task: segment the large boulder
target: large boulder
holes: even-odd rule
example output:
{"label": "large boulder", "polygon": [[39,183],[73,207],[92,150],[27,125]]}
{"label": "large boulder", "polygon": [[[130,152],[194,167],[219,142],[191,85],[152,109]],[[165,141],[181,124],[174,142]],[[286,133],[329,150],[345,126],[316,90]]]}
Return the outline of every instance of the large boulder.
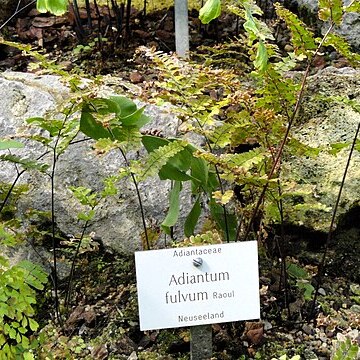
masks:
{"label": "large boulder", "polygon": [[[83,186],[96,190],[100,190],[102,186],[102,179],[108,175],[116,174],[120,167],[124,166],[124,161],[119,153],[111,152],[104,156],[97,156],[92,150],[87,141],[72,146],[60,157],[56,166],[55,187],[55,207],[56,225],[63,234],[69,234],[78,235],[81,231],[81,224],[77,219],[79,204],[70,191],[68,186]],[[56,76],[38,76],[31,74],[5,72],[0,75],[0,138],[13,135],[24,130],[24,122],[28,117],[42,116],[48,111],[53,109],[69,96],[69,91]],[[118,196],[107,198],[99,208],[95,219],[91,224],[88,230],[94,232],[97,238],[101,238],[104,244],[118,251],[124,251],[129,253],[141,248],[141,234],[143,230],[139,204],[135,189],[130,178],[121,183]],[[155,177],[140,183],[139,187],[142,199],[147,225],[158,226],[166,215],[168,207],[168,197],[171,184],[167,181],[161,181]],[[27,183],[30,188],[29,192],[21,198],[18,204],[18,215],[26,214],[30,209],[49,211],[51,207],[51,184],[48,176],[36,171],[28,171],[20,178],[20,183]],[[166,136],[175,135],[178,121],[169,109],[147,105],[146,112],[153,120],[147,125],[148,130],[155,129]],[[44,148],[40,145],[29,141],[24,148],[15,152],[34,159],[44,152]],[[12,182],[16,175],[16,170],[13,164],[1,161],[0,176],[2,182]],[[184,190],[181,202],[183,218],[190,207],[190,194]],[[110,87],[103,87],[102,92],[113,92]],[[51,157],[44,157],[44,161],[51,161]]]}
{"label": "large boulder", "polygon": [[[329,153],[332,144],[351,142],[360,119],[360,115],[348,105],[328,100],[333,96],[341,95],[348,99],[360,100],[360,72],[349,68],[339,69],[327,68],[310,77],[300,116],[293,132],[299,141],[322,150],[317,157],[292,156],[283,164],[284,168],[283,175],[295,178],[307,187],[309,200],[323,204],[318,210],[315,205],[308,216],[302,217],[297,224],[319,231],[327,231],[331,217],[331,210],[335,204],[348,155],[349,147],[343,148],[335,155]],[[55,203],[56,225],[63,234],[79,234],[82,226],[77,219],[79,206],[68,186],[85,186],[98,191],[102,185],[101,181],[105,176],[116,173],[124,163],[119,154],[111,153],[101,157],[95,155],[87,143],[80,143],[73,146],[61,156],[56,166],[55,189]],[[47,111],[68,98],[69,91],[56,76],[38,76],[31,74],[3,73],[0,77],[0,138],[23,131],[24,119],[35,116],[41,116]],[[107,245],[116,250],[131,252],[141,247],[141,235],[143,231],[138,200],[131,180],[128,179],[121,184],[119,195],[107,199],[98,210],[95,220],[89,229]],[[162,182],[157,178],[152,178],[140,184],[140,188],[146,219],[148,225],[158,226],[165,217],[168,206],[169,182]],[[18,205],[19,216],[32,209],[48,211],[51,205],[51,191],[49,177],[38,172],[28,171],[21,178],[21,182],[30,185],[30,192],[21,198]],[[359,203],[360,171],[360,154],[355,150],[339,207],[339,214],[345,214]],[[168,108],[159,108],[148,104],[146,111],[152,119],[148,129],[161,130],[165,136],[175,135],[178,121]],[[12,182],[16,174],[14,166],[2,161],[0,169],[1,181]],[[43,147],[28,142],[25,149],[18,152],[34,158],[43,152]],[[191,207],[191,195],[183,189],[181,203],[182,208],[181,222]],[[182,237],[181,227],[177,227],[175,236]],[[105,87],[103,91],[109,93],[114,90],[110,87]]]}
{"label": "large boulder", "polygon": [[[283,165],[289,177],[294,178],[311,192],[309,199],[324,205],[318,210],[309,211],[308,216],[303,217],[300,224],[314,230],[328,232],[332,211],[336,202],[349,154],[350,146],[343,147],[339,144],[350,144],[353,140],[357,127],[360,122],[360,113],[355,111],[346,101],[349,100],[360,102],[360,71],[349,68],[336,69],[332,67],[328,67],[309,78],[305,96],[302,105],[297,123],[293,129],[293,136],[307,145],[320,150],[318,156],[293,156]],[[359,205],[360,195],[359,191],[360,185],[360,154],[357,150],[353,153],[338,209],[338,215],[344,215],[355,206]],[[341,149],[335,154],[331,152],[336,148]],[[339,100],[341,96],[345,101]]]}

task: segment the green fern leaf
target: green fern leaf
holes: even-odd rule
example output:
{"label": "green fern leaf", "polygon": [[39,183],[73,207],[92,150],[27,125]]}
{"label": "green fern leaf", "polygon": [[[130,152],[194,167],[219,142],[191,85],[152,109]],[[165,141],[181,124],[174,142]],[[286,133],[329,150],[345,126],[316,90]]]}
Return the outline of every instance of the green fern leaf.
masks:
{"label": "green fern leaf", "polygon": [[0,150],[6,150],[12,148],[23,148],[24,146],[25,145],[19,142],[14,140],[10,140],[0,139]]}
{"label": "green fern leaf", "polygon": [[220,126],[216,128],[215,129],[215,130],[208,135],[208,137],[213,144],[218,147],[223,148],[228,145],[231,144],[231,140],[233,128],[234,128],[232,124],[226,123],[225,123]]}
{"label": "green fern leaf", "polygon": [[324,46],[331,46],[339,53],[346,58],[355,66],[359,66],[360,64],[360,54],[354,53],[351,50],[350,46],[346,40],[340,36],[336,34],[330,33],[327,37],[324,42]]}
{"label": "green fern leaf", "polygon": [[195,228],[201,213],[201,209],[200,198],[198,197],[194,204],[185,221],[184,228],[184,233],[186,237],[188,237],[194,234]]}
{"label": "green fern leaf", "polygon": [[22,165],[23,168],[29,170],[37,170],[41,172],[45,172],[48,169],[49,165],[44,163],[38,162],[38,161],[26,158],[22,158],[18,156],[7,154],[5,155],[0,155],[0,160],[7,161],[18,164]]}
{"label": "green fern leaf", "polygon": [[176,223],[179,215],[180,207],[180,201],[179,197],[182,186],[180,181],[175,181],[173,187],[170,192],[170,196],[169,207],[168,213],[161,225],[161,227],[164,231],[166,234],[170,235],[171,233],[171,227],[173,227]]}
{"label": "green fern leaf", "polygon": [[317,47],[314,39],[314,35],[311,31],[307,29],[304,23],[294,14],[290,11],[281,6],[278,2],[275,5],[277,15],[283,20],[284,20],[291,33],[291,39],[296,55],[300,55],[303,54],[309,57]]}
{"label": "green fern leaf", "polygon": [[342,22],[343,12],[342,0],[319,0],[319,8],[318,15],[319,19],[323,21],[327,21],[331,20],[334,24],[338,25]]}
{"label": "green fern leaf", "polygon": [[347,12],[360,12],[360,0],[353,0],[355,1],[351,1],[349,5],[344,7],[344,11]]}
{"label": "green fern leaf", "polygon": [[265,158],[265,154],[264,154],[262,149],[258,148],[258,149],[248,151],[244,153],[238,154],[226,154],[221,156],[221,160],[223,164],[225,164],[228,168],[232,169],[236,169],[238,171],[240,167],[244,172],[249,170],[254,166],[259,164],[263,162]]}
{"label": "green fern leaf", "polygon": [[152,176],[156,175],[165,164],[173,157],[181,151],[187,146],[187,141],[173,141],[152,151],[148,156],[141,164],[141,169],[135,168],[134,167],[133,172],[137,174],[140,181]]}
{"label": "green fern leaf", "polygon": [[130,150],[136,150],[140,148],[141,144],[141,140],[142,136],[137,126],[117,126],[112,129],[112,133],[114,137],[118,142],[119,140],[119,146],[126,152]]}

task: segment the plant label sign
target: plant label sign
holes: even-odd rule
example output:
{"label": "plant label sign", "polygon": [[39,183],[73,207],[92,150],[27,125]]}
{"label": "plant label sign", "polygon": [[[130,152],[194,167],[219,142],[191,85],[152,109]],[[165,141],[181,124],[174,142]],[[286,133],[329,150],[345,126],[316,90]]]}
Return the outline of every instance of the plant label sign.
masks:
{"label": "plant label sign", "polygon": [[140,324],[141,330],[147,330],[180,327],[184,327],[242,320],[256,319],[260,318],[260,308],[257,241],[247,241],[235,243],[157,250],[135,252],[136,271]]}

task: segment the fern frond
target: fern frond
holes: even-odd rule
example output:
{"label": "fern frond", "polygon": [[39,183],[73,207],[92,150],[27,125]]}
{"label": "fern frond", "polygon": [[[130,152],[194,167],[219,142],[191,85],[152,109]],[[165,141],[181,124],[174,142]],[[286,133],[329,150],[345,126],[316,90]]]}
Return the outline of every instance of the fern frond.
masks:
{"label": "fern frond", "polygon": [[265,154],[262,148],[256,148],[258,149],[251,150],[247,152],[239,154],[227,154],[221,155],[220,159],[222,163],[226,166],[228,170],[239,170],[240,167],[244,171],[248,171],[254,166],[259,164],[263,162],[265,158]]}
{"label": "fern frond", "polygon": [[10,154],[2,154],[4,155],[0,155],[0,161],[8,161],[17,164],[21,165],[24,169],[31,170],[37,170],[41,172],[45,172],[48,169],[49,165],[32,159],[26,158],[22,158],[18,156]]}
{"label": "fern frond", "polygon": [[344,11],[347,12],[360,12],[360,0],[352,0],[349,5],[345,6],[344,7]]}
{"label": "fern frond", "polygon": [[160,147],[152,151],[145,160],[140,163],[137,163],[137,166],[132,168],[132,170],[138,177],[139,181],[143,180],[149,177],[156,175],[165,164],[174,156],[181,151],[189,144],[185,141],[173,141],[166,145]]}
{"label": "fern frond", "polygon": [[307,29],[305,24],[294,14],[290,11],[281,6],[278,2],[275,5],[276,12],[279,17],[284,20],[291,33],[291,41],[296,55],[300,55],[303,54],[309,57],[317,47],[314,38],[314,33]]}
{"label": "fern frond", "polygon": [[318,16],[320,20],[325,21],[331,20],[334,24],[339,25],[341,24],[343,16],[343,7],[342,0],[319,0],[319,7]]}
{"label": "fern frond", "polygon": [[225,123],[220,126],[217,127],[209,136],[210,141],[217,147],[223,148],[228,145],[231,144],[231,139],[234,128],[234,124]]}
{"label": "fern frond", "polygon": [[140,148],[141,144],[141,140],[142,136],[137,126],[119,126],[113,129],[113,134],[116,140],[119,142],[119,146],[125,153],[131,150],[137,150]]}
{"label": "fern frond", "polygon": [[350,61],[353,66],[360,66],[360,54],[352,52],[350,46],[346,40],[340,36],[336,34],[331,33],[327,37],[324,42],[324,46],[331,46],[340,54]]}
{"label": "fern frond", "polygon": [[178,243],[180,247],[181,246],[197,246],[201,245],[218,244],[222,243],[222,241],[221,236],[217,230],[213,230],[209,231],[206,231],[206,232],[202,234],[198,234],[194,236],[190,236],[189,238],[185,238],[182,242]]}

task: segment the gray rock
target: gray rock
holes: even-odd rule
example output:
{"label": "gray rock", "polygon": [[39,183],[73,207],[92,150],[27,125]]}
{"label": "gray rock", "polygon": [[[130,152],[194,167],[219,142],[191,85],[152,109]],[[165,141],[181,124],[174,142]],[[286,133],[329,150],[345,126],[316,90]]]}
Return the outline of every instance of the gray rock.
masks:
{"label": "gray rock", "polygon": [[326,292],[323,288],[319,288],[318,291],[319,294],[323,296],[326,296]]}
{"label": "gray rock", "polygon": [[[323,210],[312,211],[310,215],[298,220],[300,225],[304,225],[312,229],[323,231],[327,231],[330,223],[332,209],[335,204],[349,153],[349,147],[343,149],[336,155],[329,154],[330,145],[337,143],[351,143],[360,120],[360,114],[354,111],[349,105],[332,101],[330,97],[341,96],[347,99],[360,100],[360,71],[349,68],[337,69],[329,67],[310,77],[299,118],[293,129],[293,136],[302,142],[310,146],[322,149],[316,157],[298,156],[291,156],[284,162],[283,173],[284,177],[295,177],[310,194],[309,200],[323,204]],[[346,213],[359,200],[360,172],[360,155],[359,151],[354,151],[339,206],[338,215]]]}
{"label": "gray rock", "polygon": [[[108,175],[117,173],[118,169],[124,165],[124,161],[118,153],[110,153],[102,157],[96,156],[91,150],[89,144],[84,142],[72,146],[60,157],[56,167],[55,188],[55,203],[56,225],[62,233],[78,235],[81,231],[81,225],[77,219],[79,204],[74,198],[68,186],[84,186],[96,190],[102,189],[101,179]],[[7,72],[0,75],[0,138],[13,135],[24,130],[24,119],[35,116],[42,116],[48,111],[53,109],[70,95],[67,89],[56,76],[37,76],[33,74],[22,74]],[[122,182],[118,196],[107,199],[99,208],[95,219],[88,230],[93,232],[102,239],[104,244],[118,251],[125,251],[129,253],[141,248],[141,234],[143,230],[139,205],[133,183],[128,179]],[[169,181],[161,181],[157,178],[150,178],[139,185],[144,208],[147,224],[159,225],[166,215],[168,204],[168,196],[171,185]],[[51,186],[48,176],[37,172],[28,171],[21,178],[21,182],[30,185],[30,192],[21,198],[18,205],[18,211],[20,216],[30,209],[49,211],[51,204]],[[168,108],[160,108],[148,105],[146,109],[147,114],[152,118],[151,124],[147,125],[149,129],[159,129],[166,136],[175,136],[178,121]],[[2,181],[11,182],[16,174],[13,165],[5,162],[1,162],[0,174]],[[25,149],[20,149],[17,154],[35,157],[45,151],[40,145],[27,142]],[[180,223],[183,222],[191,206],[190,195],[185,186],[181,196],[181,216]],[[175,230],[175,236],[182,236],[181,232]],[[52,157],[45,157],[43,161],[50,161]],[[129,154],[133,159],[137,154]],[[111,92],[110,88],[101,90]]]}

